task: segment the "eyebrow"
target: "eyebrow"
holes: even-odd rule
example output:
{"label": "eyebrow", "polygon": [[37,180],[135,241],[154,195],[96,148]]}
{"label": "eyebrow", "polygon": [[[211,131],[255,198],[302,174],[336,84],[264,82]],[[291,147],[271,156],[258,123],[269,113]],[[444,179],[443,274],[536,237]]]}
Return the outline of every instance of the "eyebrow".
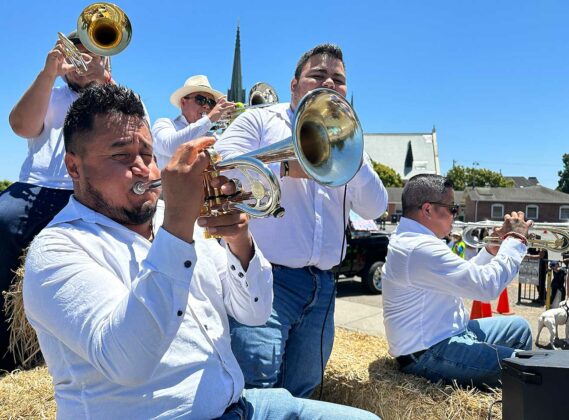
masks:
{"label": "eyebrow", "polygon": [[[316,67],[318,68],[311,68],[313,69],[309,70],[309,74],[311,72],[323,73],[327,74],[328,72],[325,68],[319,67],[321,68]],[[337,72],[336,72],[332,74],[334,75],[332,76],[345,78],[345,75],[341,73]]]}
{"label": "eyebrow", "polygon": [[[119,148],[131,145],[134,143],[133,139],[119,139],[115,141],[109,146],[112,148]],[[141,141],[141,142],[144,148],[147,148],[152,149],[152,147],[149,142],[142,140]]]}

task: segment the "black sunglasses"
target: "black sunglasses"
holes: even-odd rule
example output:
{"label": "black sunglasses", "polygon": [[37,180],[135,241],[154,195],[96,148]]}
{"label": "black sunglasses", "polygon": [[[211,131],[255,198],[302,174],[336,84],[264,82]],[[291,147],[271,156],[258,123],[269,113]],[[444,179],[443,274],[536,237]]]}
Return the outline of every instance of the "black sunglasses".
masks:
{"label": "black sunglasses", "polygon": [[[437,202],[428,202],[431,204],[436,205],[442,207],[446,207],[455,218],[459,214],[460,205],[456,204],[448,204]],[[424,203],[418,208],[421,209]]]}
{"label": "black sunglasses", "polygon": [[210,99],[202,95],[198,94],[194,96],[193,97],[189,95],[188,96],[184,96],[185,99],[194,99],[195,103],[201,106],[207,105],[211,108],[215,107],[216,103],[215,99]]}

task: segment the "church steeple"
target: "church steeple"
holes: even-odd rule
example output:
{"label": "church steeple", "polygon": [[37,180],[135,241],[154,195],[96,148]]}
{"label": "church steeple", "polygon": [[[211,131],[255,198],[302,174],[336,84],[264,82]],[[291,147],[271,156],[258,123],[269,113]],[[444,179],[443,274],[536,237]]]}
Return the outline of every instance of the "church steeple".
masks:
{"label": "church steeple", "polygon": [[228,100],[234,102],[245,102],[245,91],[242,86],[241,60],[240,53],[240,29],[238,23],[237,28],[234,58],[231,85],[227,95]]}

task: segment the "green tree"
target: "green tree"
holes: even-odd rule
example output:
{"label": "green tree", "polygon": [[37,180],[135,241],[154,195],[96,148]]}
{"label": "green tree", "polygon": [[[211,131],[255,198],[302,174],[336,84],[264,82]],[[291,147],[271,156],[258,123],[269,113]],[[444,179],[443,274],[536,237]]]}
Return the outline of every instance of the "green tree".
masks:
{"label": "green tree", "polygon": [[5,190],[13,182],[6,180],[1,180],[0,183],[0,192]]}
{"label": "green tree", "polygon": [[385,187],[401,187],[404,185],[403,181],[398,173],[393,169],[387,166],[377,162],[372,161],[373,167],[376,172],[382,181]]}
{"label": "green tree", "polygon": [[513,187],[514,183],[510,180],[506,180],[499,172],[492,171],[488,169],[470,167],[466,167],[459,165],[455,165],[447,172],[446,176],[453,182],[455,190],[463,190],[467,187],[475,186],[480,187],[488,185],[491,187]]}
{"label": "green tree", "polygon": [[563,170],[557,172],[560,178],[558,183],[557,190],[565,193],[569,193],[569,154],[563,154],[562,158],[563,166]]}

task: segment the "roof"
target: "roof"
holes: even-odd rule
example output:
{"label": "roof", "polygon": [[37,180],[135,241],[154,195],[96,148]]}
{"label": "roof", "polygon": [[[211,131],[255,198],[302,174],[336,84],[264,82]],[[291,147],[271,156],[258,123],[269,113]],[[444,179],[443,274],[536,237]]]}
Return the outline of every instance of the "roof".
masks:
{"label": "roof", "polygon": [[532,186],[538,185],[540,183],[539,182],[536,177],[531,177],[527,178],[522,176],[504,176],[505,179],[514,182],[514,187],[518,188],[522,188]]}
{"label": "roof", "polygon": [[395,170],[404,180],[408,180],[413,176],[422,173],[427,173],[440,174],[440,167],[438,157],[438,150],[435,130],[431,133],[372,133],[364,134],[364,144],[365,150],[374,161],[381,163]]}
{"label": "roof", "polygon": [[473,189],[469,188],[465,192],[472,201],[491,202],[513,202],[538,203],[569,204],[569,194],[554,190],[548,188],[540,185],[535,185],[522,188],[488,187],[477,187]]}

